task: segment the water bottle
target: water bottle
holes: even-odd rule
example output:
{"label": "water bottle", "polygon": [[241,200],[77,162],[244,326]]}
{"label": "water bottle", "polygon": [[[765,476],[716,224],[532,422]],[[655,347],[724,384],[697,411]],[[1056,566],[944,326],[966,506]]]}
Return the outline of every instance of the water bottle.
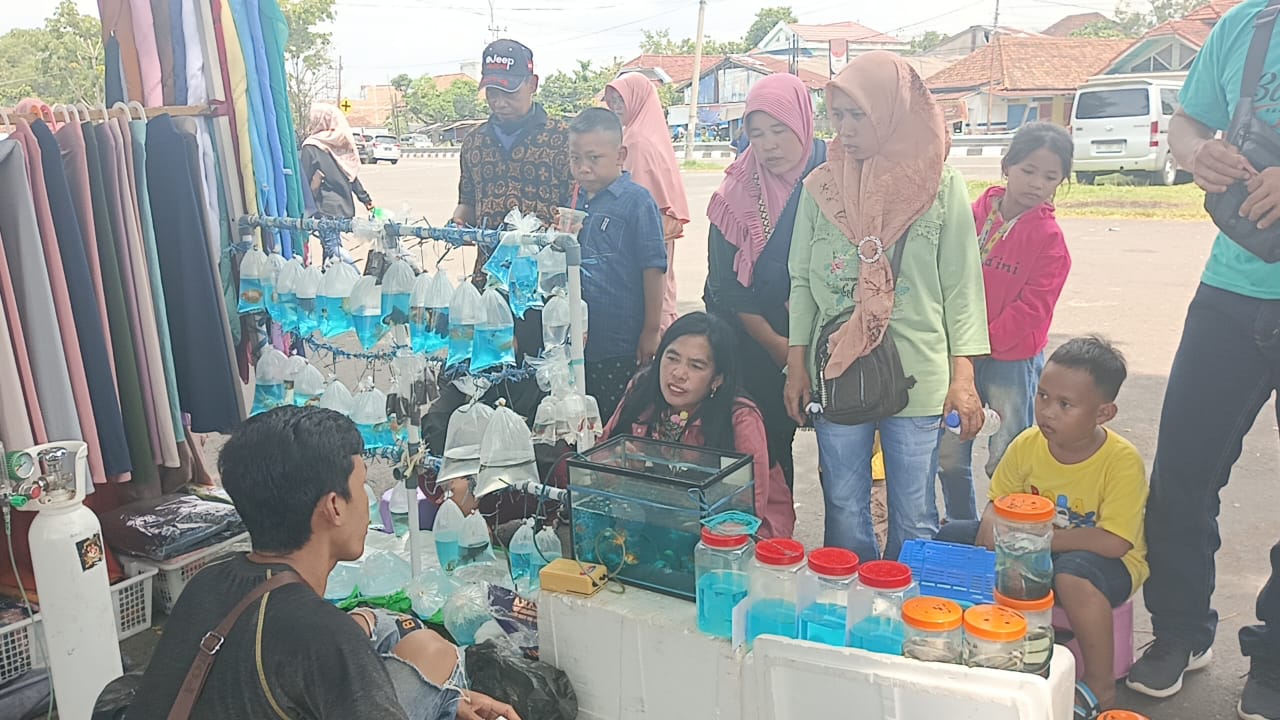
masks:
{"label": "water bottle", "polygon": [[538,589],[538,575],[532,572],[533,558],[537,553],[533,528],[534,521],[531,517],[525,521],[513,536],[508,549],[512,577],[518,592],[525,594]]}
{"label": "water bottle", "polygon": [[464,517],[461,510],[455,502],[450,497],[445,499],[438,512],[434,522],[433,531],[437,554],[442,568],[446,573],[451,573],[459,566],[459,543]]}
{"label": "water bottle", "polygon": [[[984,438],[992,436],[999,431],[1002,423],[1001,416],[994,410],[988,406],[983,408],[984,420],[977,434],[976,438]],[[951,433],[958,435],[962,432],[960,414],[953,410],[944,418],[944,427]]]}

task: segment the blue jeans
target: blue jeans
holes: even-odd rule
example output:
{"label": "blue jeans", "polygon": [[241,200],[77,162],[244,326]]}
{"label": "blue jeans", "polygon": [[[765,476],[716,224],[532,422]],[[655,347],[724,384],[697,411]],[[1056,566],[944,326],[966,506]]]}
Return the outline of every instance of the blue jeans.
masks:
{"label": "blue jeans", "polygon": [[[995,470],[1011,442],[1034,423],[1034,400],[1039,378],[1044,365],[1043,352],[1028,360],[1005,361],[982,359],[974,361],[976,389],[983,402],[997,412],[1002,420],[1000,430],[987,438],[989,458],[985,468],[988,478],[993,477]],[[974,441],[960,442],[957,435],[944,433],[939,446],[939,476],[943,493],[947,521],[978,519],[973,478],[972,464]]]}
{"label": "blue jeans", "polygon": [[934,478],[937,472],[937,452],[941,420],[937,415],[924,417],[892,417],[877,422],[851,426],[835,424],[819,417],[815,424],[819,450],[820,477],[824,496],[825,518],[825,546],[849,549],[865,561],[880,558],[870,510],[871,486],[871,462],[875,431],[879,430],[886,469],[889,531],[884,558],[896,560],[904,542],[909,539],[931,539],[939,529]]}

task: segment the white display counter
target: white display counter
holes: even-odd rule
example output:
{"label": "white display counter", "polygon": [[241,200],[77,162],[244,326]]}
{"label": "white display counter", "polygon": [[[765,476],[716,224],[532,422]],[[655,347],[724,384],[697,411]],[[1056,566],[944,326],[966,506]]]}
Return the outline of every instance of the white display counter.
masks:
{"label": "white display counter", "polygon": [[809,720],[831,716],[838,708],[856,708],[859,717],[901,720],[1071,720],[1076,663],[1064,646],[1056,648],[1049,680],[1024,674],[921,662],[860,651],[768,637],[757,639],[752,653],[735,653],[727,642],[697,633],[694,604],[629,587],[622,595],[605,590],[590,599],[545,592],[539,598],[540,657],[567,673],[577,692],[581,720]]}

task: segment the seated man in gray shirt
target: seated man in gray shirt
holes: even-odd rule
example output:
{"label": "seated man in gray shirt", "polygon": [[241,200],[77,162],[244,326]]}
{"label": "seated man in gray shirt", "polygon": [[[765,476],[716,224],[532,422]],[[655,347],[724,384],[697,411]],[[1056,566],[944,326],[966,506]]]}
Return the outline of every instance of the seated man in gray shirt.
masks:
{"label": "seated man in gray shirt", "polygon": [[353,422],[338,413],[318,408],[280,407],[244,421],[222,450],[219,462],[223,482],[250,533],[254,550],[204,568],[185,588],[127,714],[131,720],[167,717],[179,698],[179,691],[209,634],[264,580],[291,571],[298,579],[273,589],[249,605],[218,645],[209,674],[191,710],[191,719],[245,720],[261,718],[459,720],[521,720],[510,706],[467,690],[457,647],[406,617],[358,609],[350,616],[322,599],[326,581],[337,562],[360,558],[370,518],[362,440]]}

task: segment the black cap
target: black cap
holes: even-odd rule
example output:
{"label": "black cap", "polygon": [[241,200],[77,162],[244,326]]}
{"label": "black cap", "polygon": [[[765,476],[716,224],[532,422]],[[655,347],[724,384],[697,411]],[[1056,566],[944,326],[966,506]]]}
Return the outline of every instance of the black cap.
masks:
{"label": "black cap", "polygon": [[534,75],[533,66],[533,55],[529,48],[518,42],[506,39],[500,39],[486,47],[482,60],[482,74],[480,84],[482,90],[492,86],[506,92],[514,92],[527,80]]}

